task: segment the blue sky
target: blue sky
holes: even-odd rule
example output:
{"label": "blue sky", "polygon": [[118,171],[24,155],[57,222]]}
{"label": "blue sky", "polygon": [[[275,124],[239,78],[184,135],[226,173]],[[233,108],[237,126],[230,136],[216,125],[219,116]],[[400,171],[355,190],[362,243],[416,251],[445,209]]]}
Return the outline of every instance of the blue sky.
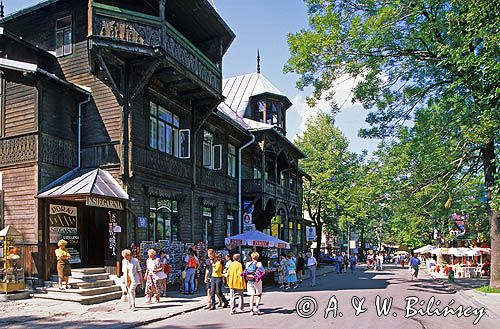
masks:
{"label": "blue sky", "polygon": [[[214,0],[217,9],[220,14],[236,34],[236,38],[226,55],[223,64],[223,72],[226,77],[255,72],[256,68],[256,52],[260,48],[261,58],[261,72],[284,93],[288,95],[294,106],[288,110],[287,119],[288,138],[292,139],[303,130],[307,118],[321,110],[327,112],[329,108],[327,102],[319,102],[316,108],[311,109],[305,103],[305,99],[308,95],[308,91],[299,91],[294,87],[298,76],[283,73],[283,67],[289,57],[286,35],[290,32],[295,32],[307,26],[307,13],[306,8],[302,0]],[[351,104],[349,92],[353,82],[348,80],[337,88],[336,99],[339,104],[345,103],[342,112],[336,116],[336,124],[350,140],[350,149],[358,153],[366,149],[372,152],[376,147],[378,141],[362,139],[356,136],[360,127],[366,126],[364,119],[367,113],[359,104]],[[42,1],[36,0],[4,0],[6,15]]]}

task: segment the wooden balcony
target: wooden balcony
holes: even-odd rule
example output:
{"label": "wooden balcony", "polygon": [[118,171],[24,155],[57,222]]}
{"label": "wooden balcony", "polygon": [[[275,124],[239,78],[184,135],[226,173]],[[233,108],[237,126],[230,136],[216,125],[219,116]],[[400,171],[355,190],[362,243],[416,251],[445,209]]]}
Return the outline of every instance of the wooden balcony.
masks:
{"label": "wooden balcony", "polygon": [[208,188],[220,191],[224,191],[229,194],[237,195],[237,180],[233,178],[227,176],[224,171],[218,170],[212,170],[198,166],[197,177],[198,184]]}
{"label": "wooden balcony", "polygon": [[102,46],[102,41],[108,41],[109,48],[114,50],[121,49],[126,49],[127,45],[132,46],[130,54],[155,56],[158,50],[163,53],[166,62],[172,65],[175,69],[189,72],[188,77],[202,85],[216,95],[222,95],[222,73],[220,67],[213,62],[168,22],[163,27],[159,17],[149,15],[108,5],[92,2],[89,30],[89,38],[95,43]]}
{"label": "wooden balcony", "polygon": [[262,180],[258,179],[242,179],[242,190],[243,194],[255,195],[258,194],[263,194],[297,204],[299,203],[299,196],[296,192],[289,189],[285,187],[281,186],[269,181],[266,181],[263,187]]}

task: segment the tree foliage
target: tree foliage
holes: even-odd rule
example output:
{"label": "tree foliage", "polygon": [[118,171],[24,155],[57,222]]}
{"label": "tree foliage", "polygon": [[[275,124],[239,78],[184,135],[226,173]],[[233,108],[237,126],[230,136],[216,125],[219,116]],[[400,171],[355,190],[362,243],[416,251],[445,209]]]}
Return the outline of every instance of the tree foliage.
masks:
{"label": "tree foliage", "polygon": [[[300,78],[297,84],[300,89],[311,85],[315,90],[308,100],[311,105],[322,97],[331,98],[338,80],[345,77],[354,77],[353,100],[361,102],[369,112],[366,120],[371,127],[360,132],[364,137],[398,137],[397,145],[387,144],[378,151],[380,178],[386,171],[392,191],[390,197],[395,200],[405,198],[410,201],[397,208],[391,209],[391,219],[400,237],[408,240],[410,236],[422,237],[420,229],[443,211],[442,204],[467,202],[467,193],[482,194],[478,182],[482,179],[487,201],[486,210],[489,216],[492,250],[492,267],[491,286],[500,287],[500,223],[497,176],[497,142],[500,136],[500,16],[500,2],[487,0],[305,0],[309,15],[309,27],[288,36],[291,56],[284,71],[299,73]],[[484,207],[475,203],[469,211],[480,209],[484,215]],[[412,121],[416,122],[413,128],[403,128]],[[396,175],[397,171],[408,176]],[[398,228],[397,223],[406,223]]]}

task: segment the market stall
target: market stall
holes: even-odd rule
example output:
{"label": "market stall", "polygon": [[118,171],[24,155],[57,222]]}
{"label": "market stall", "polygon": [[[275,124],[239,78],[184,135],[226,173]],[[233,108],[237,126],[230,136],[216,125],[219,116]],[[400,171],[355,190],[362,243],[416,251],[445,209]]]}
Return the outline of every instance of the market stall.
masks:
{"label": "market stall", "polygon": [[[250,246],[255,251],[257,247],[263,247],[266,252],[261,253],[268,257],[268,260],[275,259],[270,257],[278,254],[277,249],[290,249],[290,246],[288,242],[284,241],[256,230],[252,230],[241,234],[226,238],[225,243],[229,250],[237,247]],[[266,275],[263,279],[264,283],[274,283],[276,274],[277,272],[278,264],[274,264],[274,262],[268,261],[266,268]],[[246,250],[246,256],[250,251],[252,250]]]}

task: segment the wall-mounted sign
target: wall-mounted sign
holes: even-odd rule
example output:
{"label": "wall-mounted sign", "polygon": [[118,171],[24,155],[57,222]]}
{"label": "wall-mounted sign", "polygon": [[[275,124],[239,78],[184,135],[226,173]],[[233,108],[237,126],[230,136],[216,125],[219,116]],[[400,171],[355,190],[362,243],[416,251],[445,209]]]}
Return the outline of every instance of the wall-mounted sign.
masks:
{"label": "wall-mounted sign", "polygon": [[124,210],[124,206],[122,201],[114,200],[103,198],[91,196],[87,196],[86,201],[86,206],[105,208],[120,210]]}
{"label": "wall-mounted sign", "polygon": [[307,226],[306,229],[306,241],[314,241],[316,238],[316,227],[311,226]]}
{"label": "wall-mounted sign", "polygon": [[138,221],[137,224],[138,228],[147,228],[147,218],[145,217],[140,217],[142,216],[138,217]]}
{"label": "wall-mounted sign", "polygon": [[117,239],[115,229],[118,224],[117,223],[116,214],[110,211],[109,214],[109,231],[108,229],[109,235],[109,248],[111,251],[111,255],[116,257]]}
{"label": "wall-mounted sign", "polygon": [[77,233],[77,207],[61,205],[49,204],[49,243],[57,243],[61,239],[63,234],[73,235]]}

